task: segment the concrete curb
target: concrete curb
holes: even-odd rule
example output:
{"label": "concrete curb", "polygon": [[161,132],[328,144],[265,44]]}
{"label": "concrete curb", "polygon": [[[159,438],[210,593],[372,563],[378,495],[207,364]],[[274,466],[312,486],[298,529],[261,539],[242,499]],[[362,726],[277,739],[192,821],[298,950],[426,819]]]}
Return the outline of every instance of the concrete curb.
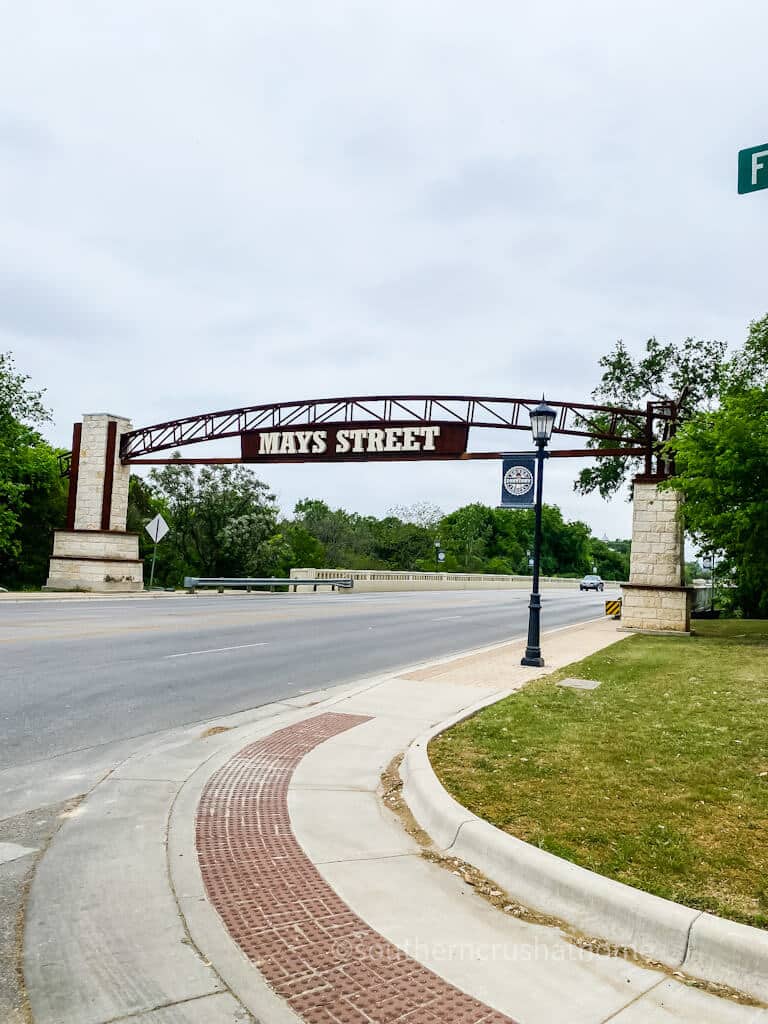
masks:
{"label": "concrete curb", "polygon": [[764,1002],[768,1002],[768,932],[706,913],[702,913],[695,922],[691,932],[687,956],[683,966],[686,971],[695,976],[730,985]]}
{"label": "concrete curb", "polygon": [[597,874],[526,843],[483,820],[458,803],[443,787],[429,762],[428,745],[433,738],[503,698],[497,694],[470,707],[428,731],[410,745],[402,762],[403,796],[415,819],[443,853],[458,857],[480,870],[525,906],[568,923],[589,936],[600,938],[618,947],[627,947],[646,957],[705,981],[728,986],[768,1004],[768,932],[695,910]]}

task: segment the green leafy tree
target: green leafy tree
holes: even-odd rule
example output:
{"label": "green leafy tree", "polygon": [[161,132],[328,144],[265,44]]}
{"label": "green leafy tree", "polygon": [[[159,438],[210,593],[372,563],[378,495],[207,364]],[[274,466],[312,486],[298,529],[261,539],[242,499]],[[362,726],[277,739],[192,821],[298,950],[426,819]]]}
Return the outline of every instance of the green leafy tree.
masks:
{"label": "green leafy tree", "polygon": [[280,567],[290,554],[290,548],[282,534],[277,531],[277,509],[275,505],[260,500],[250,508],[234,515],[220,530],[218,534],[220,549],[215,571],[211,575],[240,576],[276,576]]}
{"label": "green leafy tree", "polygon": [[172,464],[151,472],[149,482],[131,486],[134,499],[132,515],[147,519],[160,510],[169,523],[170,532],[158,547],[159,581],[178,585],[184,575],[220,576],[272,575],[288,554],[288,545],[282,537],[276,540],[278,515],[276,502],[268,487],[243,466],[220,466],[204,467],[197,473],[188,465]]}
{"label": "green leafy tree", "polygon": [[[296,504],[293,519],[276,520],[273,496],[245,470],[203,470],[197,478],[188,466],[172,465],[151,474],[149,480],[132,479],[128,527],[142,532],[144,524],[160,511],[171,527],[171,534],[159,545],[156,575],[158,582],[178,583],[184,575],[286,575],[296,567],[435,571],[435,540],[439,538],[446,555],[443,570],[515,575],[528,573],[528,553],[533,544],[534,512],[501,510],[475,503],[442,517],[433,505],[421,504],[394,511],[380,519],[332,508],[322,500],[306,499]],[[543,507],[542,573],[578,575],[590,569],[598,552],[606,578],[624,578],[628,549],[619,555],[595,540],[584,523],[566,522],[557,506]],[[144,558],[152,557],[152,544],[145,535],[142,540]]]}
{"label": "green leafy tree", "polygon": [[591,537],[589,544],[590,549],[589,560],[596,571],[603,579],[625,581],[629,580],[630,556],[630,541],[606,541]]}
{"label": "green leafy tree", "polygon": [[756,388],[768,388],[768,313],[764,316],[750,323],[746,340],[742,348],[737,351],[728,366],[721,390],[725,392],[738,392]]}
{"label": "green leafy tree", "polygon": [[543,509],[543,529],[545,536],[542,546],[542,571],[549,575],[581,575],[591,569],[590,543],[591,533],[588,526],[581,521],[565,522],[560,509],[555,506],[548,506]]}
{"label": "green leafy tree", "polygon": [[[139,554],[147,567],[152,560],[154,545],[144,528],[159,512],[170,525],[171,517],[166,504],[149,481],[132,473],[129,480],[129,487],[126,526],[127,531],[139,535]],[[174,585],[184,573],[183,565],[176,566],[177,572],[171,566],[177,553],[175,537],[167,535],[158,545],[154,579],[155,585]],[[145,567],[145,579],[149,581],[149,572]]]}
{"label": "green leafy tree", "polygon": [[433,571],[435,567],[434,531],[430,528],[406,521],[390,514],[383,519],[371,521],[370,527],[373,538],[374,557],[386,568],[414,571],[422,565],[428,565],[427,571]]}
{"label": "green leafy tree", "polygon": [[[24,495],[19,526],[16,533],[18,553],[13,561],[9,564],[7,578],[15,586],[36,587],[42,586],[47,578],[54,530],[65,527],[66,519],[68,482],[61,475],[58,458],[61,452],[40,439],[31,446],[31,457],[22,472],[27,484]],[[5,575],[1,566],[0,574]]]}
{"label": "green leafy tree", "polygon": [[515,511],[500,509],[491,509],[493,529],[490,544],[492,554],[488,564],[491,568],[487,571],[514,574],[525,574],[529,573],[528,562],[528,552],[533,547],[533,515],[528,511]]}
{"label": "green leafy tree", "polygon": [[[450,570],[469,572],[489,572],[511,574],[529,574],[528,553],[533,550],[534,527],[534,510],[515,510],[497,509],[476,503],[464,507],[444,517],[438,530],[447,554],[446,567]],[[594,539],[587,525],[579,522],[565,522],[559,507],[544,505],[542,512],[543,533],[541,559],[541,570],[544,575],[578,575],[591,568],[591,545]]]}
{"label": "green leafy tree", "polygon": [[287,576],[289,571],[293,567],[312,568],[322,568],[327,565],[326,552],[323,544],[304,527],[301,523],[293,521],[284,521],[281,525],[281,531],[290,549],[284,565],[284,572]]}
{"label": "green leafy tree", "polygon": [[326,563],[329,567],[354,569],[379,567],[377,563],[372,525],[375,520],[339,509],[333,510],[323,501],[315,499],[305,499],[295,504],[295,520],[322,544],[326,557]]}
{"label": "green leafy tree", "polygon": [[489,554],[489,545],[493,532],[493,517],[491,508],[479,503],[474,503],[463,507],[444,517],[439,527],[440,537],[446,551],[446,562],[451,569],[464,572],[481,572]]}
{"label": "green leafy tree", "polygon": [[30,485],[29,476],[34,473],[35,449],[41,439],[34,427],[51,421],[50,413],[42,403],[43,392],[29,389],[30,377],[17,372],[12,353],[0,354],[0,553],[10,557],[16,557],[20,551],[20,543],[17,534],[21,521],[21,513],[24,507],[24,497]]}
{"label": "green leafy tree", "polygon": [[768,391],[764,387],[738,390],[739,382],[735,381],[724,395],[719,409],[700,413],[689,420],[669,445],[676,461],[676,475],[666,485],[685,494],[684,517],[686,528],[702,550],[715,550],[722,559],[717,575],[732,578],[735,588],[724,591],[724,596],[746,616],[768,617]]}
{"label": "green leafy tree", "polygon": [[[598,403],[619,408],[643,409],[648,401],[673,401],[677,404],[679,422],[683,422],[698,411],[711,407],[720,392],[723,383],[734,371],[725,343],[717,340],[702,340],[689,337],[680,343],[663,343],[654,338],[647,339],[643,354],[633,357],[622,339],[617,342],[613,350],[598,361],[603,373],[599,384],[591,394]],[[612,457],[606,456],[599,459],[595,465],[581,470],[575,484],[575,489],[584,494],[597,490],[603,498],[610,497],[620,490],[625,481],[639,470],[642,460],[631,456]],[[631,436],[634,428],[630,421],[619,419],[618,428],[627,436]],[[594,416],[594,425],[607,430],[610,414]],[[615,443],[591,439],[586,443],[593,448],[615,447]],[[660,442],[667,438],[660,435],[655,439]]]}
{"label": "green leafy tree", "polygon": [[0,354],[0,579],[11,585],[39,585],[44,582],[51,548],[51,534],[54,529],[64,525],[67,487],[60,475],[57,457],[59,452],[46,442],[36,428],[50,421],[50,414],[43,404],[43,392],[29,388],[30,377],[18,372],[11,353]]}

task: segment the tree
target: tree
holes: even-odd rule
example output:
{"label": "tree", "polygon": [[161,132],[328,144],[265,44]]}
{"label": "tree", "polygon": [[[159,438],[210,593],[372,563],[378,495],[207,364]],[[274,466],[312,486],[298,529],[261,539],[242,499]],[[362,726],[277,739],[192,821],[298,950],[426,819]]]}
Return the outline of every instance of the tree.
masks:
{"label": "tree", "polygon": [[[446,567],[449,571],[486,572],[509,574],[526,574],[530,572],[528,563],[529,553],[533,548],[534,526],[534,511],[499,509],[476,503],[464,507],[444,517],[438,530],[446,553]],[[566,522],[557,506],[544,505],[542,512],[543,527],[541,570],[543,575],[569,574],[576,575],[589,571],[592,565],[592,546],[595,542],[587,525],[580,522]]]}
{"label": "tree", "polygon": [[156,562],[154,578],[157,585],[176,585],[187,572],[187,567],[175,534],[172,517],[166,499],[150,480],[132,474],[129,481],[129,493],[127,515],[127,530],[139,535],[139,555],[148,566],[155,554],[155,546],[145,529],[146,524],[159,513],[173,529],[157,546]]}
{"label": "tree", "polygon": [[597,574],[604,579],[625,581],[629,580],[630,552],[630,541],[609,541],[591,538],[589,545],[590,551],[589,561],[595,566]]}
{"label": "tree", "polygon": [[326,552],[322,543],[314,536],[299,522],[283,521],[281,525],[281,531],[290,550],[284,571],[286,576],[290,569],[295,567],[310,568],[322,568],[326,566]]}
{"label": "tree", "polygon": [[439,507],[430,501],[421,501],[408,506],[394,506],[388,510],[387,516],[396,518],[405,523],[416,525],[425,529],[435,531],[443,518],[443,513]]}
{"label": "tree", "polygon": [[370,527],[373,540],[373,555],[383,566],[394,570],[415,571],[424,566],[423,571],[435,571],[434,528],[421,525],[413,521],[405,521],[390,513],[384,519],[371,521]]}
{"label": "tree", "polygon": [[[592,397],[599,403],[621,408],[644,408],[648,401],[674,401],[677,405],[678,421],[682,423],[698,411],[710,408],[717,397],[725,380],[735,372],[733,362],[727,358],[727,345],[722,341],[687,338],[681,343],[662,343],[653,337],[646,341],[644,354],[634,359],[623,340],[617,342],[613,350],[598,361],[603,372],[599,385],[592,391]],[[584,495],[596,490],[606,499],[619,491],[627,477],[639,471],[640,459],[629,456],[600,458],[596,465],[582,469],[573,487]],[[615,446],[614,442],[589,439],[587,445],[596,449]],[[607,428],[610,415],[594,416],[595,424]],[[619,428],[630,435],[631,423],[619,421]]]}
{"label": "tree", "polygon": [[374,520],[340,509],[332,510],[324,501],[307,498],[297,503],[294,510],[296,521],[322,544],[325,551],[327,565],[336,568],[376,568],[375,548],[372,526]]}
{"label": "tree", "polygon": [[33,390],[28,386],[31,377],[17,372],[12,352],[0,353],[0,428],[4,427],[8,419],[19,421],[31,426],[42,425],[51,421],[51,414],[43,403],[44,390]]}
{"label": "tree", "polygon": [[158,510],[168,519],[171,531],[159,547],[159,566],[158,579],[167,583],[178,583],[183,575],[223,576],[271,575],[288,554],[288,546],[277,530],[278,510],[274,496],[263,482],[259,481],[248,468],[241,466],[220,466],[204,467],[196,474],[190,466],[170,464],[150,474],[149,484],[133,485],[133,515],[144,517],[141,511],[142,500],[148,518]]}
{"label": "tree", "polygon": [[463,507],[444,517],[440,525],[440,535],[446,554],[446,569],[467,572],[481,572],[488,555],[488,544],[493,532],[493,522],[492,509],[479,503],[474,503]]}
{"label": "tree", "polygon": [[768,313],[764,316],[750,323],[746,340],[742,348],[736,352],[728,366],[722,390],[735,393],[753,388],[764,388],[768,386]]}
{"label": "tree", "polygon": [[36,428],[50,421],[50,414],[43,404],[43,392],[29,388],[29,377],[17,371],[11,353],[0,354],[0,579],[14,585],[41,585],[46,575],[52,530],[64,524],[66,501],[66,486],[60,475],[57,456],[59,452],[47,443]]}
{"label": "tree", "polygon": [[[529,573],[528,554],[533,545],[534,511],[510,511],[473,503],[439,519],[433,505],[417,505],[380,519],[333,508],[320,499],[304,499],[296,504],[293,519],[277,520],[273,495],[244,468],[204,470],[197,477],[188,466],[173,464],[145,479],[131,478],[128,528],[143,533],[144,524],[160,511],[169,523],[172,531],[158,549],[156,577],[159,582],[178,583],[184,575],[264,575],[287,576],[292,568],[390,569],[394,571],[435,571],[435,541],[438,536],[446,553],[444,570],[516,575]],[[589,570],[600,553],[606,579],[627,577],[628,542],[620,555],[594,539],[585,523],[564,521],[558,507],[544,506],[543,574],[580,574]],[[142,551],[145,558],[152,557],[152,542],[143,534]]]}
{"label": "tree", "polygon": [[669,445],[676,462],[676,475],[664,485],[684,492],[684,518],[686,529],[703,550],[715,550],[723,558],[717,575],[731,576],[736,589],[727,593],[730,602],[747,616],[768,617],[768,391],[764,387],[739,390],[740,379],[732,379],[718,410],[700,413],[689,420]]}

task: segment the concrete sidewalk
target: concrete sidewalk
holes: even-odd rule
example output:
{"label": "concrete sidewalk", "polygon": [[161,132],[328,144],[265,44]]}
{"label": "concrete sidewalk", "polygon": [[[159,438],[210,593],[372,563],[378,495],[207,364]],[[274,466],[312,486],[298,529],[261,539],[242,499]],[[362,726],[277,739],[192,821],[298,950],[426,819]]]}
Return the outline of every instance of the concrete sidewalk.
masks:
{"label": "concrete sidewalk", "polygon": [[618,640],[614,622],[603,620],[545,636],[546,670],[523,669],[519,664],[522,641],[406,672],[293,699],[216,722],[188,729],[137,751],[95,788],[61,827],[38,866],[28,901],[24,943],[25,975],[34,1024],[193,1024],[395,1022],[570,1024],[694,1022],[768,1024],[768,1011],[738,1005],[689,987],[666,974],[575,947],[558,929],[516,919],[479,898],[463,878],[430,861],[379,799],[380,774],[393,758],[427,728],[481,700],[510,692],[529,680]]}
{"label": "concrete sidewalk", "polygon": [[185,591],[141,591],[110,593],[106,592],[64,591],[0,591],[0,603],[15,603],[29,601],[40,601],[44,602],[61,601],[72,602],[91,601],[102,602],[106,601],[162,598],[187,595]]}

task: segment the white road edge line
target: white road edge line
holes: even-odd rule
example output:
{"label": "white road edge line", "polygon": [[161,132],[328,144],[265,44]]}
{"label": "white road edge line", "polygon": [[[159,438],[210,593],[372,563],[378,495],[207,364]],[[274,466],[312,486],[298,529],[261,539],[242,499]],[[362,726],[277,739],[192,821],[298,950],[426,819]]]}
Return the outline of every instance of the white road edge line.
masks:
{"label": "white road edge line", "polygon": [[460,615],[456,615],[454,616],[444,616],[435,618],[431,621],[441,621],[458,620],[464,617]]}
{"label": "white road edge line", "polygon": [[268,642],[262,642],[222,648],[180,653],[164,656],[165,659],[179,658],[197,655],[201,655],[213,653],[218,653],[255,647],[266,646]]}

